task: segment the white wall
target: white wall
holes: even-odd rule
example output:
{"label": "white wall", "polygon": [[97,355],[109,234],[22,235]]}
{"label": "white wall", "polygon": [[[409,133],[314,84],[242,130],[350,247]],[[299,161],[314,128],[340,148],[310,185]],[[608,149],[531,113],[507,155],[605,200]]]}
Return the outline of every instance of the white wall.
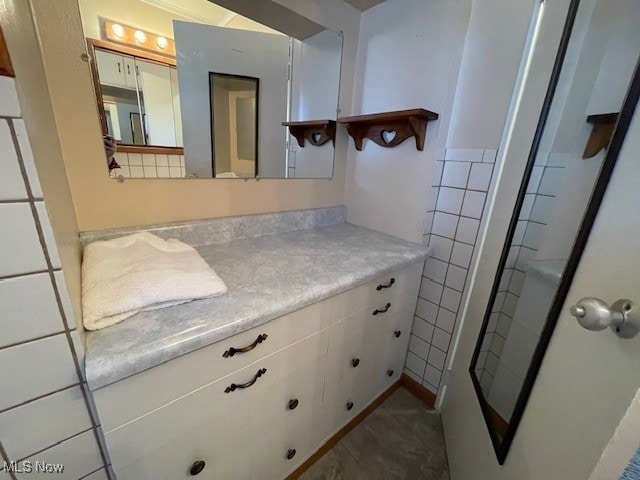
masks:
{"label": "white wall", "polygon": [[174,29],[176,40],[177,62],[185,155],[187,174],[196,174],[200,178],[211,178],[212,172],[209,72],[232,74],[259,78],[259,124],[258,163],[259,175],[264,178],[282,178],[285,174],[285,133],[281,123],[286,120],[287,98],[287,72],[289,57],[289,38],[282,35],[244,31],[184,22],[175,22]]}
{"label": "white wall", "polygon": [[[326,30],[302,41],[294,39],[293,48],[291,90],[291,121],[300,121],[329,119],[335,120],[337,115],[342,49],[342,36],[332,31]],[[318,147],[306,144],[304,148],[299,147],[295,139],[290,137],[289,177],[294,178],[329,178],[333,175],[334,145],[330,142]]]}

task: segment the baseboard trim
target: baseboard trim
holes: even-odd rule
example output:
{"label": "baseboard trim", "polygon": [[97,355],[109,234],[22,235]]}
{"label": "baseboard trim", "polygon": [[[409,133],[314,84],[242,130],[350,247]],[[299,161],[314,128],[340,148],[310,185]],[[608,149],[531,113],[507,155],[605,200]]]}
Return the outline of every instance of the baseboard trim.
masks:
{"label": "baseboard trim", "polygon": [[293,472],[285,480],[296,480],[323,456],[330,450],[344,437],[359,424],[370,414],[377,408],[390,396],[403,385],[403,379],[401,378],[393,384],[373,401],[373,402],[328,440]]}
{"label": "baseboard trim", "polygon": [[434,409],[436,400],[436,394],[432,392],[415,380],[407,375],[406,373],[403,373],[400,380],[401,386],[406,389],[419,399],[427,406],[432,409]]}

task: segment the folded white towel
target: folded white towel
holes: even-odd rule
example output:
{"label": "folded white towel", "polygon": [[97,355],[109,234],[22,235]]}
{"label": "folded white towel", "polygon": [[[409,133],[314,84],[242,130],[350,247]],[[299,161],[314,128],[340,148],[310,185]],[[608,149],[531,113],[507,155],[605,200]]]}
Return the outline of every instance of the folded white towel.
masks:
{"label": "folded white towel", "polygon": [[83,322],[86,329],[95,330],[113,325],[143,310],[150,310],[189,302],[193,300],[221,295],[227,292],[227,287],[193,247],[174,239],[164,240],[147,231],[111,240],[93,242],[85,248],[82,269],[82,292]]}

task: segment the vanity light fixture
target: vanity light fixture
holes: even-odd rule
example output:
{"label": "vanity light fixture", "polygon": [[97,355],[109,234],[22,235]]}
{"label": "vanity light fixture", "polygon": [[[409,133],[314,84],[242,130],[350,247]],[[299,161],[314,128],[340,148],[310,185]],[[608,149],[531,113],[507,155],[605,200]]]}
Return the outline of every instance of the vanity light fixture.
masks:
{"label": "vanity light fixture", "polygon": [[103,19],[104,25],[102,31],[104,36],[103,40],[108,40],[133,47],[147,50],[165,56],[175,57],[175,43],[173,39],[144,30],[136,26],[132,26],[112,21],[107,19]]}
{"label": "vanity light fixture", "polygon": [[136,30],[134,37],[137,42],[141,44],[143,44],[147,41],[147,37],[145,33],[141,30]]}
{"label": "vanity light fixture", "polygon": [[119,24],[115,23],[111,25],[111,30],[116,37],[120,38],[120,39],[124,37],[125,31],[123,26]]}
{"label": "vanity light fixture", "polygon": [[164,50],[168,45],[168,42],[166,38],[164,37],[158,37],[156,41],[156,43],[159,48]]}

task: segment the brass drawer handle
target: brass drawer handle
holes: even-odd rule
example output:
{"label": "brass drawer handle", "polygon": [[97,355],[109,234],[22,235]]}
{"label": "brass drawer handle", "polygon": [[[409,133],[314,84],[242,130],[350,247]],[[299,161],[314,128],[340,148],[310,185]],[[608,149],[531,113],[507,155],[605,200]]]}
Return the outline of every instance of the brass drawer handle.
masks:
{"label": "brass drawer handle", "polygon": [[204,470],[206,463],[202,460],[198,460],[192,464],[189,470],[189,474],[192,476],[196,476]]}
{"label": "brass drawer handle", "polygon": [[288,408],[289,410],[293,410],[297,407],[299,403],[298,399],[291,399],[288,404]]}
{"label": "brass drawer handle", "polygon": [[389,369],[388,371],[387,369],[387,376],[392,377],[394,373],[394,370],[393,369]]}
{"label": "brass drawer handle", "polygon": [[237,389],[242,389],[250,387],[256,383],[257,379],[261,377],[265,372],[266,374],[267,369],[263,368],[256,373],[253,379],[243,384],[237,384],[233,383],[225,389],[225,393],[229,393],[234,391]]}
{"label": "brass drawer handle", "polygon": [[350,401],[346,404],[346,407],[348,411],[352,410],[352,409],[354,405],[354,403]]}
{"label": "brass drawer handle", "polygon": [[388,284],[386,285],[379,284],[376,288],[377,291],[381,291],[380,290],[389,288],[394,285],[395,281],[395,278],[391,278]]}
{"label": "brass drawer handle", "polygon": [[237,353],[245,353],[253,350],[256,346],[264,341],[268,338],[268,334],[260,334],[253,343],[245,347],[241,348],[236,348],[232,347],[224,352],[223,357],[226,358],[234,356]]}
{"label": "brass drawer handle", "polygon": [[391,303],[387,303],[384,309],[378,309],[374,310],[373,315],[376,315],[380,313],[384,313],[388,311],[391,305]]}
{"label": "brass drawer handle", "polygon": [[398,338],[401,336],[401,332],[400,330],[396,330],[395,332],[394,330],[394,335],[397,339]]}
{"label": "brass drawer handle", "polygon": [[289,449],[287,452],[286,457],[289,461],[290,460],[294,458],[296,454],[296,450],[294,449]]}
{"label": "brass drawer handle", "polygon": [[359,358],[353,358],[351,362],[352,367],[356,368],[359,364],[360,362]]}

